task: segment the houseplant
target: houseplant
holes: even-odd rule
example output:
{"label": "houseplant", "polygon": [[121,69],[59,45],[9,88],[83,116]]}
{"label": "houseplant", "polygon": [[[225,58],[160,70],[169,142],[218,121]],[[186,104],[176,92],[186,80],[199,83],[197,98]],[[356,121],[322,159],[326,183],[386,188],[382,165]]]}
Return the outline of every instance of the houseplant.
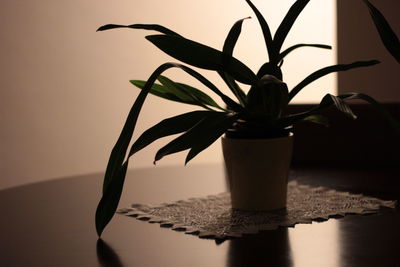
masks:
{"label": "houseplant", "polygon": [[[120,136],[111,153],[103,184],[103,195],[96,210],[96,228],[99,236],[113,216],[117,207],[122,190],[130,156],[160,138],[175,134],[182,134],[156,152],[155,162],[167,155],[189,149],[185,164],[225,133],[228,138],[252,139],[263,138],[284,138],[289,136],[293,125],[300,122],[307,121],[327,125],[327,119],[319,114],[321,110],[333,106],[352,118],[356,117],[344,100],[361,99],[370,102],[395,128],[400,129],[399,123],[392,118],[375,100],[365,94],[351,93],[336,96],[329,94],[325,95],[319,104],[309,111],[296,114],[284,115],[285,110],[291,99],[307,85],[321,77],[330,73],[375,65],[380,62],[374,60],[334,65],[319,70],[311,74],[289,91],[283,80],[281,68],[283,58],[295,49],[307,46],[325,49],[331,48],[327,45],[315,44],[298,44],[281,51],[282,45],[294,22],[309,0],[297,0],[289,10],[273,37],[264,18],[250,0],[246,0],[255,14],[261,26],[268,53],[269,60],[255,73],[240,61],[232,56],[233,50],[240,34],[244,19],[237,21],[230,30],[221,51],[187,39],[175,32],[162,26],[145,24],[121,25],[110,24],[100,27],[99,31],[117,28],[127,28],[153,30],[162,34],[150,35],[145,38],[169,55],[186,64],[218,73],[236,98],[235,100],[221,92],[213,83],[192,68],[179,63],[166,63],[157,68],[147,81],[135,80],[131,82],[141,90],[130,111]],[[168,118],[144,132],[133,144],[127,154],[139,113],[148,93],[173,101],[199,106],[203,109]],[[388,50],[399,61],[399,44],[397,38],[380,12],[369,1],[365,0],[382,39]],[[221,107],[209,96],[200,90],[188,85],[174,81],[160,74],[171,68],[179,68],[195,78],[221,98],[225,105]],[[239,83],[250,87],[246,93]]]}

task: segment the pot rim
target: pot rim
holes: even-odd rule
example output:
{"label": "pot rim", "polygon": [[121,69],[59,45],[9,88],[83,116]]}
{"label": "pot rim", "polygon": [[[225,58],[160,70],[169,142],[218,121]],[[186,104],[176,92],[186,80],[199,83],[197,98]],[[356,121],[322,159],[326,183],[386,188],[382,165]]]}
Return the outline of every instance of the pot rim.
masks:
{"label": "pot rim", "polygon": [[252,142],[256,141],[271,140],[288,139],[289,139],[293,138],[294,134],[293,132],[289,132],[289,134],[288,136],[274,137],[256,138],[249,138],[231,137],[227,137],[226,134],[220,137],[223,139],[228,140],[239,140],[243,142],[247,142],[245,141]]}

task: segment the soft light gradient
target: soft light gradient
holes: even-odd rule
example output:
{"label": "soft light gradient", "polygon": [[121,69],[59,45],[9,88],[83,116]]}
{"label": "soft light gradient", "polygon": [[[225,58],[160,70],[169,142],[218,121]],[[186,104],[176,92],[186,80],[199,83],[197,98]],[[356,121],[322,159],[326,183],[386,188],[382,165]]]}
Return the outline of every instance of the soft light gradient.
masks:
{"label": "soft light gradient", "polygon": [[[236,20],[250,15],[254,18],[245,22],[235,55],[250,66],[255,72],[266,59],[266,53],[257,21],[244,0],[196,1],[173,0],[169,1],[97,1],[89,0],[53,1],[3,0],[0,12],[2,41],[0,45],[1,93],[2,104],[0,108],[1,120],[0,189],[21,184],[65,176],[104,171],[109,154],[138,91],[128,83],[128,79],[146,79],[155,68],[164,62],[173,60],[159,51],[142,37],[151,32],[127,29],[95,33],[98,27],[107,23],[129,24],[134,23],[157,23],[172,28],[187,37],[204,43],[216,48],[221,48],[227,33]],[[334,0],[318,0],[310,2],[284,45],[285,47],[300,42],[334,44]],[[287,84],[291,87],[317,68],[334,63],[335,51],[304,48],[288,56],[283,68]],[[139,121],[136,135],[162,119],[192,109],[187,106],[171,103],[150,96]],[[285,0],[253,1],[265,15],[274,31],[293,1]],[[335,79],[332,75],[315,83],[294,99],[298,102],[317,101],[324,93],[335,91]],[[158,142],[143,152],[137,154],[131,165],[137,167],[151,166],[156,149],[165,142]],[[191,164],[214,162],[222,160],[219,144],[214,144],[211,148],[199,155]],[[178,71],[168,71],[167,75],[179,81],[191,83],[192,79]],[[160,164],[183,165],[183,154],[162,160]],[[209,75],[217,84],[223,86],[216,75]]]}
{"label": "soft light gradient", "polygon": [[[398,77],[400,70],[400,64],[388,53],[381,40],[376,30],[367,8],[361,1],[337,1],[337,7],[339,11],[337,15],[338,21],[337,27],[338,31],[337,36],[337,43],[340,53],[338,53],[338,61],[343,63],[358,60],[378,59],[381,63],[373,67],[354,70],[347,72],[342,72],[338,74],[338,89],[339,93],[343,93],[356,91],[365,93],[382,102],[400,102],[400,95]],[[400,5],[400,1],[396,0],[373,0],[372,3],[382,12],[396,34],[400,34],[400,19],[399,15]]]}
{"label": "soft light gradient", "polygon": [[[339,241],[339,221],[331,218],[330,220],[322,223],[313,222],[312,225],[300,224],[296,225],[294,229],[289,229],[289,239],[293,260],[293,267],[313,266],[336,267],[341,267],[340,258],[341,254],[340,247],[338,247]],[[312,227],[312,231],[308,230]],[[318,254],[318,257],[314,256]]]}

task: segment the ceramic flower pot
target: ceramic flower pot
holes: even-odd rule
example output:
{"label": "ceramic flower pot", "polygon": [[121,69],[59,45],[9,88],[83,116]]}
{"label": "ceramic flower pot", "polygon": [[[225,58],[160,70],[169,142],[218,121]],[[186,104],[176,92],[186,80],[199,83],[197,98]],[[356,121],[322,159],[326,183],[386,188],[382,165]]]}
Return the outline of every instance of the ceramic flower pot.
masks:
{"label": "ceramic flower pot", "polygon": [[241,210],[258,211],[281,209],[286,207],[287,187],[288,177],[292,153],[293,139],[293,133],[285,137],[262,139],[242,139],[222,137],[222,145],[228,183],[231,195],[232,208]]}

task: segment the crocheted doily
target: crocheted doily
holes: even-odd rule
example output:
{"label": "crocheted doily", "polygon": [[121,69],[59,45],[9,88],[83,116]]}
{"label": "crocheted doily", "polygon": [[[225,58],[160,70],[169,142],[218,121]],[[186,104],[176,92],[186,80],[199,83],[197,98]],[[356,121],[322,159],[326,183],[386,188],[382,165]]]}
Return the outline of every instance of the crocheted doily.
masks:
{"label": "crocheted doily", "polygon": [[290,181],[288,187],[287,209],[270,212],[251,212],[235,210],[231,208],[229,193],[222,193],[201,198],[195,198],[157,205],[134,204],[129,208],[120,209],[118,212],[141,220],[145,220],[151,223],[158,223],[163,227],[170,227],[175,230],[208,238],[223,239],[242,236],[243,234],[256,233],[263,230],[272,230],[280,227],[287,227],[302,223],[310,223],[314,221],[327,220],[331,217],[342,217],[348,214],[364,214],[377,213],[381,207],[395,208],[397,202],[383,200],[358,194],[353,194],[346,192],[341,192],[323,187],[316,187],[300,184],[295,181]]}

